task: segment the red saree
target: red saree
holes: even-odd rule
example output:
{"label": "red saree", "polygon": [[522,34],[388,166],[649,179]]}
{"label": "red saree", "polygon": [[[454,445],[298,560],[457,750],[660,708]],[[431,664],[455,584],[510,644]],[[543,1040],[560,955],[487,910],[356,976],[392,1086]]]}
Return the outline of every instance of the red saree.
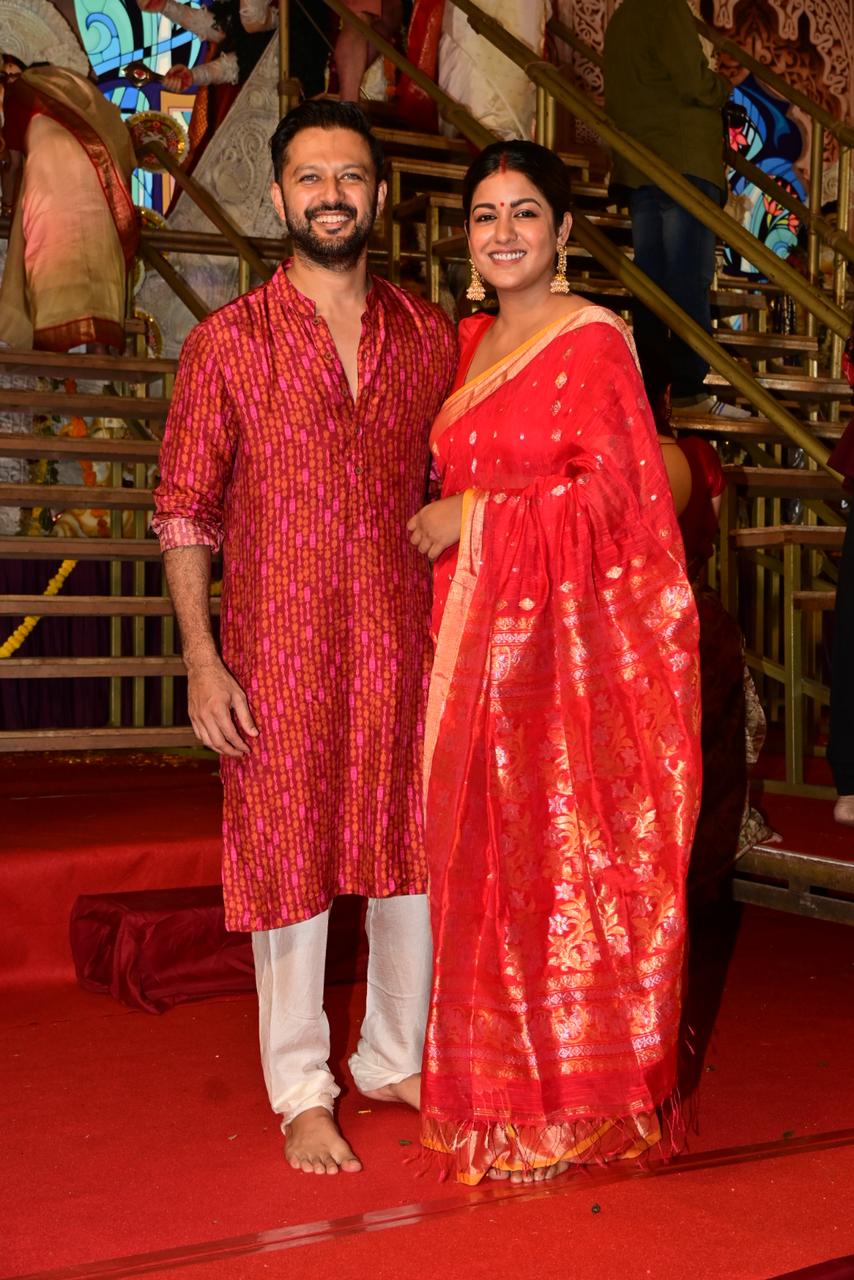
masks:
{"label": "red saree", "polygon": [[[431,438],[445,495],[467,490],[461,542],[436,564],[437,649],[431,684],[425,752],[428,851],[436,965],[422,1082],[422,1143],[450,1157],[459,1180],[475,1184],[490,1167],[509,1170],[638,1153],[657,1137],[656,1108],[674,1092],[684,939],[684,885],[700,787],[697,617],[655,428],[622,323],[608,310],[588,307],[541,333],[448,398]],[[490,320],[479,315],[462,326],[463,369]]]}

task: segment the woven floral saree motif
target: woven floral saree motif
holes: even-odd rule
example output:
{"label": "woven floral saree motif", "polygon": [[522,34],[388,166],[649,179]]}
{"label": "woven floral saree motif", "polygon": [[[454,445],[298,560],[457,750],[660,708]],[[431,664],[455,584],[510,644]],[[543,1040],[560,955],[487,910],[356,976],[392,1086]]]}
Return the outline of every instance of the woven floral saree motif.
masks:
{"label": "woven floral saree motif", "polygon": [[[475,1183],[490,1166],[513,1169],[634,1154],[674,1087],[684,938],[684,882],[700,787],[696,613],[656,434],[624,326],[607,310],[587,308],[548,330],[450,396],[433,431],[433,447],[446,495],[467,489],[462,542],[437,565],[438,640],[428,716],[425,776],[436,974],[426,1045],[422,1094],[423,1145],[450,1156],[458,1178]],[[478,316],[462,334],[464,354],[488,322]]]}

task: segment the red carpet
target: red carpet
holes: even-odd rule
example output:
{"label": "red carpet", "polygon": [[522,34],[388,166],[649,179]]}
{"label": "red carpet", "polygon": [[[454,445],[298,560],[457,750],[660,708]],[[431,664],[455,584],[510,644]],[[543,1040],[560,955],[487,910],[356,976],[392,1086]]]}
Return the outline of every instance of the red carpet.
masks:
{"label": "red carpet", "polygon": [[[473,1192],[442,1182],[417,1160],[417,1118],[404,1108],[367,1103],[351,1092],[342,1101],[342,1125],[367,1166],[362,1174],[323,1179],[295,1175],[282,1161],[280,1136],[268,1109],[258,1062],[254,998],[247,996],[183,1006],[157,1018],[81,992],[68,982],[67,919],[77,893],[211,882],[218,866],[218,782],[201,762],[108,757],[94,769],[49,757],[24,771],[19,758],[0,774],[4,813],[0,884],[3,896],[0,1132],[4,1150],[0,1196],[0,1276],[50,1280],[147,1275],[205,1280],[276,1275],[347,1280],[462,1280],[472,1276],[538,1280],[546,1274],[578,1280],[763,1280],[827,1262],[826,1280],[843,1280],[829,1261],[854,1254],[854,1035],[852,1031],[854,932],[841,926],[748,908],[729,964],[729,913],[723,912],[694,942],[694,1028],[705,1057],[696,1060],[697,1126],[685,1155],[663,1169],[640,1175],[612,1168],[577,1174],[544,1189],[491,1187]],[[838,834],[827,802],[767,796],[762,804],[790,846],[825,850]],[[339,1073],[357,1033],[363,990],[358,985],[330,988],[328,1001]]]}
{"label": "red carpet", "polygon": [[[395,1277],[542,1276],[545,1262],[560,1275],[579,1277],[678,1277],[759,1280],[854,1251],[854,1037],[851,1033],[852,933],[841,927],[749,908],[745,915],[702,1079],[698,1126],[687,1157],[655,1175],[632,1177],[606,1170],[576,1176],[546,1190],[466,1192],[405,1161],[415,1153],[416,1116],[400,1107],[365,1103],[351,1093],[342,1105],[342,1122],[367,1165],[364,1174],[317,1180],[292,1173],[281,1160],[281,1142],[268,1111],[257,1060],[254,1002],[250,996],[179,1008],[157,1019],[65,987],[11,993],[5,1002],[3,1116],[6,1231],[3,1274],[16,1276],[84,1266],[76,1275],[250,1276]],[[336,988],[329,997],[339,1063],[355,1034],[361,989]],[[137,1256],[178,1250],[161,1261]]]}
{"label": "red carpet", "polygon": [[0,934],[0,986],[11,982],[74,979],[68,940],[68,924],[73,904],[79,894],[204,885],[219,881],[221,790],[214,763],[180,756],[128,753],[90,757],[79,755],[0,756],[0,801],[4,815],[0,835],[0,899],[4,907],[4,926]]}

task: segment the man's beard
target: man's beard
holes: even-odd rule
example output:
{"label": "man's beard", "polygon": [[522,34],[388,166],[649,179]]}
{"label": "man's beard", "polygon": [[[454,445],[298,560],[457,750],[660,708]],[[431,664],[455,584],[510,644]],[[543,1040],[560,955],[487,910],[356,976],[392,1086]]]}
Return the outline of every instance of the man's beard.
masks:
{"label": "man's beard", "polygon": [[[361,256],[370,236],[376,218],[377,198],[376,192],[372,205],[361,221],[357,221],[357,211],[355,207],[342,201],[321,204],[306,211],[304,217],[295,214],[285,205],[285,220],[296,253],[318,265],[334,270],[342,271],[352,268]],[[344,213],[352,219],[354,224],[349,234],[322,238],[313,231],[312,222],[318,215],[333,212]]]}

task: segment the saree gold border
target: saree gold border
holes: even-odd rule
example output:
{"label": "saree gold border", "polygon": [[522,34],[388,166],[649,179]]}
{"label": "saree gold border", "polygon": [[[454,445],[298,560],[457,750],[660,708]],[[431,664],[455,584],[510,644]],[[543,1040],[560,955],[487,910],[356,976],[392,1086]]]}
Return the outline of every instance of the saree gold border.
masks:
{"label": "saree gold border", "polygon": [[452,581],[439,632],[430,683],[425,721],[423,802],[426,816],[430,776],[439,729],[452,677],[456,668],[459,650],[478,576],[482,551],[483,527],[487,493],[468,488],[464,494],[457,570]]}

